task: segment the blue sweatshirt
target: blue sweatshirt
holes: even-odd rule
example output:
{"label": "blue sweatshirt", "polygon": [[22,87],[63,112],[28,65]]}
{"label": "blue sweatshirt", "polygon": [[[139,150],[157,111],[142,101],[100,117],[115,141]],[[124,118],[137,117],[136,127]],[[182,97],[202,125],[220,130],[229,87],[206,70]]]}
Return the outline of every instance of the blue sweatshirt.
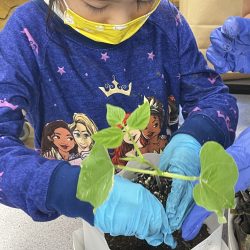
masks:
{"label": "blue sweatshirt", "polygon": [[[75,217],[80,216],[93,224],[92,207],[86,203],[78,201],[75,197],[79,168],[75,166],[88,155],[93,143],[90,135],[107,126],[106,117],[106,103],[122,107],[129,114],[146,98],[150,101],[151,119],[148,128],[135,136],[142,152],[160,152],[166,144],[170,132],[190,134],[202,144],[209,140],[214,140],[227,147],[233,143],[238,117],[238,111],[235,100],[228,92],[219,75],[208,67],[206,62],[198,49],[192,33],[187,23],[177,10],[165,0],[161,4],[144,25],[133,37],[118,45],[109,45],[91,41],[66,25],[56,15],[46,24],[48,6],[41,0],[34,0],[18,8],[0,34],[0,203],[21,209],[30,215],[34,220],[45,221],[57,218],[61,214]],[[26,111],[28,120],[34,128],[36,150],[27,149],[18,138],[22,130],[24,119],[22,110]],[[128,141],[124,140],[124,145],[114,152],[113,157],[114,163],[122,155],[133,153]],[[186,122],[176,132],[180,105]]]}

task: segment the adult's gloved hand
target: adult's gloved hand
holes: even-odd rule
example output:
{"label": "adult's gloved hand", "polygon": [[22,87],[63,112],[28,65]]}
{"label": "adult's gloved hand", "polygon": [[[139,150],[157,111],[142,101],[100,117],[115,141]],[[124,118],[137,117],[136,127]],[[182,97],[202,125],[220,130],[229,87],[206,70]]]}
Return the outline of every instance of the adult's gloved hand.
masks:
{"label": "adult's gloved hand", "polygon": [[[235,187],[235,192],[246,190],[250,185],[250,127],[242,132],[233,145],[229,147],[226,151],[233,157],[237,165],[239,172],[239,178]],[[204,220],[212,213],[199,206],[195,205],[185,220],[182,227],[182,236],[184,240],[192,240],[199,232]]]}
{"label": "adult's gloved hand", "polygon": [[224,73],[230,71],[245,73],[250,73],[250,19],[238,17],[229,17],[225,22],[223,26],[216,29],[212,32],[210,38],[211,44],[207,51],[207,57],[210,62],[214,65],[217,72],[220,73]]}
{"label": "adult's gloved hand", "polygon": [[140,239],[144,239],[151,245],[156,246],[164,242],[168,245],[174,248],[176,245],[172,236],[167,217],[161,203],[146,189],[142,185],[133,183],[126,179],[119,176],[115,176],[114,186],[109,196],[102,206],[99,207],[96,211],[94,225],[104,232],[109,233],[114,236],[120,235],[129,236],[135,236]]}
{"label": "adult's gloved hand", "polygon": [[[201,147],[200,143],[194,138],[190,135],[184,134],[176,134],[171,140],[164,150],[160,160],[160,168],[162,171],[166,171],[178,174],[190,176],[199,176],[200,170],[200,163],[199,154]],[[172,232],[180,228],[186,214],[192,206],[194,202],[193,199],[193,192],[194,182],[180,180],[178,179],[173,179],[171,192],[168,197],[166,205],[166,212],[169,219],[170,229],[171,227]]]}

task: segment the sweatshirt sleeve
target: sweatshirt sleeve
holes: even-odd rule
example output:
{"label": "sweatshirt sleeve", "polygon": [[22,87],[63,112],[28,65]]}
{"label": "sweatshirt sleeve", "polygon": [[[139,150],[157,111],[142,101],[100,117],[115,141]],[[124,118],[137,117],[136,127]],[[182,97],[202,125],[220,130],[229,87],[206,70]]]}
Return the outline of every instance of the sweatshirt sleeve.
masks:
{"label": "sweatshirt sleeve", "polygon": [[234,140],[236,128],[238,120],[238,110],[235,98],[229,94],[227,86],[225,86],[220,76],[214,71],[208,68],[207,63],[202,55],[199,51],[193,34],[184,18],[177,12],[176,22],[178,33],[178,46],[180,66],[180,103],[182,107],[182,113],[185,120],[183,126],[179,129],[177,133],[184,133],[189,134],[196,138],[201,144],[211,140],[216,141],[226,147],[230,146]]}
{"label": "sweatshirt sleeve", "polygon": [[65,161],[49,160],[42,157],[34,150],[26,148],[19,138],[23,127],[24,119],[22,112],[23,109],[28,113],[37,108],[37,103],[39,100],[39,93],[35,83],[39,80],[39,69],[37,63],[36,56],[38,56],[38,44],[34,43],[27,27],[19,25],[18,15],[14,14],[6,25],[4,30],[0,32],[0,203],[23,210],[34,220],[39,221],[47,221],[57,218],[61,213],[71,217],[81,217],[93,223],[93,208],[87,203],[81,202],[75,198],[77,182],[79,174],[79,169],[72,167]]}

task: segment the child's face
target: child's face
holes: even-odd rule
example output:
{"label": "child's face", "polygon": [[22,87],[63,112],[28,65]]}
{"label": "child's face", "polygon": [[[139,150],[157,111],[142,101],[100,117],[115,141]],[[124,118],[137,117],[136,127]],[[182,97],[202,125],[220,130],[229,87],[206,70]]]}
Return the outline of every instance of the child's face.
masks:
{"label": "child's face", "polygon": [[69,7],[71,9],[76,13],[86,19],[92,21],[100,23],[115,24],[122,24],[126,23],[151,11],[154,4],[156,0],[66,0]]}

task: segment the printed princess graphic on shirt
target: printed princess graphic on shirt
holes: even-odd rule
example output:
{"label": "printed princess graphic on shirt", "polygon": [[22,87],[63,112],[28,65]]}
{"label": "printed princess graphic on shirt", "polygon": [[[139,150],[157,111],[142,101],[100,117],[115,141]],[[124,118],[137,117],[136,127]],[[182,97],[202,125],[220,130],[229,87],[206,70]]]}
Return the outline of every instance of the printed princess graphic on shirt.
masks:
{"label": "printed princess graphic on shirt", "polygon": [[[160,135],[165,118],[165,112],[162,103],[157,100],[156,98],[152,97],[148,97],[147,99],[150,105],[150,120],[148,125],[143,131],[135,130],[131,131],[131,134],[142,154],[147,153],[160,153],[165,147],[167,143],[167,139],[166,135]],[[126,162],[121,160],[121,158],[128,157],[132,155],[136,155],[136,152],[129,137],[125,136],[123,142],[121,146],[114,150],[114,153],[112,159],[113,164],[126,165]],[[124,123],[128,119],[129,115],[127,113]]]}
{"label": "printed princess graphic on shirt", "polygon": [[79,165],[84,158],[88,156],[93,146],[93,141],[91,137],[92,134],[96,133],[97,129],[95,123],[84,114],[80,113],[76,113],[73,117],[73,124],[68,124],[65,122],[60,120],[49,123],[44,126],[41,147],[41,152],[43,156],[49,159],[55,159],[69,161],[73,165]]}
{"label": "printed princess graphic on shirt", "polygon": [[[93,146],[94,142],[91,137],[98,130],[93,120],[84,114],[82,113],[75,113],[73,117],[73,121],[70,125],[61,120],[54,121],[46,124],[43,130],[41,148],[41,152],[43,156],[49,159],[66,160],[72,165],[80,165],[82,160],[84,160],[89,154]],[[131,134],[142,154],[147,153],[161,153],[167,144],[167,136],[161,134],[163,126],[166,127],[166,122],[169,129],[169,125],[172,125],[178,123],[178,108],[176,107],[174,97],[168,97],[168,114],[166,116],[163,104],[154,97],[149,97],[145,98],[149,101],[150,107],[150,120],[148,126],[143,131],[139,130],[135,130],[131,131]],[[111,152],[111,159],[114,164],[126,165],[126,162],[122,161],[121,158],[128,157],[132,155],[136,155],[136,151],[129,137],[125,135],[121,146]],[[124,120],[125,124],[130,114],[127,114]]]}

